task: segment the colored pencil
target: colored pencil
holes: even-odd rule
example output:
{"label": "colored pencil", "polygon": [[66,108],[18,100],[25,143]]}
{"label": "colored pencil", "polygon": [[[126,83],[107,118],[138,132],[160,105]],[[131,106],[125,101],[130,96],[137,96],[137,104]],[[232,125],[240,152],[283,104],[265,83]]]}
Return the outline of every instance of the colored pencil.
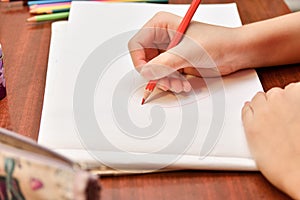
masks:
{"label": "colored pencil", "polygon": [[[174,36],[169,44],[167,48],[168,49],[172,48],[178,44],[181,40],[188,27],[193,16],[201,2],[201,0],[193,0],[186,14],[182,20]],[[153,80],[149,81],[145,89],[144,94],[142,101],[142,106],[144,104],[146,100],[150,95],[152,93],[156,86],[157,80]]]}
{"label": "colored pencil", "polygon": [[51,21],[63,19],[67,19],[69,15],[69,12],[62,12],[60,13],[48,14],[40,15],[28,18],[27,21],[30,22],[34,22]]}
{"label": "colored pencil", "polygon": [[56,10],[61,9],[70,9],[71,6],[69,5],[62,5],[60,6],[56,6],[44,7],[40,8],[32,9],[30,11],[31,14],[36,13],[44,13],[48,11]]}
{"label": "colored pencil", "polygon": [[21,2],[23,0],[0,0],[0,2]]}
{"label": "colored pencil", "polygon": [[47,7],[60,6],[67,5],[71,5],[71,2],[61,2],[63,3],[58,3],[44,4],[38,5],[36,4],[29,7],[30,9],[34,9]]}
{"label": "colored pencil", "polygon": [[56,3],[71,2],[71,0],[40,0],[38,1],[28,1],[27,4],[28,6],[37,5],[47,4]]}
{"label": "colored pencil", "polygon": [[62,9],[58,9],[48,10],[41,11],[29,12],[32,14],[50,14],[54,13],[69,12],[70,10],[70,8],[60,8]]}

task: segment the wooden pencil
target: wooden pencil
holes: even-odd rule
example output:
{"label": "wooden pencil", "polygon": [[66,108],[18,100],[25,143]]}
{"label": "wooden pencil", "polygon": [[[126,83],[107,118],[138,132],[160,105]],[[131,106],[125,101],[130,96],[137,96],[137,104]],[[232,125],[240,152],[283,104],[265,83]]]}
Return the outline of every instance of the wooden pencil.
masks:
{"label": "wooden pencil", "polygon": [[[186,14],[182,20],[175,34],[167,48],[168,49],[172,48],[178,44],[181,40],[185,32],[188,27],[193,16],[201,2],[201,0],[193,0]],[[149,81],[145,89],[144,95],[142,101],[142,105],[144,104],[147,98],[148,98],[155,88],[157,83],[157,80],[153,80]]]}
{"label": "wooden pencil", "polygon": [[67,2],[71,2],[71,0],[40,0],[38,1],[28,1],[27,4],[28,6],[37,5],[47,4],[54,3],[60,3]]}
{"label": "wooden pencil", "polygon": [[36,15],[43,14],[51,14],[55,13],[68,12],[70,11],[70,8],[62,8],[60,9],[46,10],[39,11],[29,12],[32,14],[38,14]]}
{"label": "wooden pencil", "polygon": [[45,7],[40,8],[32,9],[30,11],[31,14],[40,13],[47,13],[49,11],[61,9],[70,9],[71,6],[69,5],[63,5],[59,6],[55,6]]}
{"label": "wooden pencil", "polygon": [[33,16],[35,17],[31,17],[26,20],[29,22],[37,22],[48,21],[52,21],[64,19],[67,19],[69,15],[69,12],[62,12],[60,13],[48,14]]}

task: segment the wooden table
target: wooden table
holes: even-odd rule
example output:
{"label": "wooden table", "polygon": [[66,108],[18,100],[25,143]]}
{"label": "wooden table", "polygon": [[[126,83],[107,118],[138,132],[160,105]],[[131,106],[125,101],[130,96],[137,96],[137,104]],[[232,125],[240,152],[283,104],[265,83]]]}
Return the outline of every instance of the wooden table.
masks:
{"label": "wooden table", "polygon": [[[13,7],[9,8],[8,4],[0,3],[0,41],[4,49],[5,55],[4,61],[5,61],[8,96],[0,102],[0,126],[12,130],[36,140],[38,136],[42,108],[46,74],[47,70],[47,62],[51,28],[50,23],[46,23],[35,25],[26,23],[25,20],[29,16],[27,7]],[[285,195],[274,187],[258,172],[191,171],[177,172],[102,178],[101,182],[103,187],[102,195],[102,199],[177,199],[290,199]],[[243,24],[249,23],[289,13],[289,10],[282,0],[237,0],[233,1],[227,0],[203,0],[203,3],[217,3],[236,2],[238,7]],[[281,67],[272,67],[257,70],[261,81],[265,90],[275,86],[283,87],[289,83],[295,81],[300,81],[300,64]],[[189,3],[189,0],[171,0],[171,3]]]}

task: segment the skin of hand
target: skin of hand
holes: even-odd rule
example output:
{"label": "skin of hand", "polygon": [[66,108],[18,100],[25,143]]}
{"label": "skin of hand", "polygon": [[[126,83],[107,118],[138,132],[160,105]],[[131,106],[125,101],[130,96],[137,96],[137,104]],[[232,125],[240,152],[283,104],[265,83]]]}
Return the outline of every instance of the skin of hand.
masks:
{"label": "skin of hand", "polygon": [[130,40],[128,45],[133,63],[136,68],[146,79],[151,80],[159,79],[158,86],[164,90],[170,90],[175,92],[190,91],[191,87],[188,81],[177,72],[177,70],[185,74],[208,77],[213,76],[226,75],[241,69],[268,66],[296,63],[300,63],[300,57],[298,52],[300,52],[300,12],[289,14],[271,19],[250,24],[235,28],[230,28],[218,26],[192,21],[189,26],[182,41],[175,47],[167,51],[166,49],[182,19],[181,17],[165,12],[159,12],[145,24],[139,32]]}
{"label": "skin of hand", "polygon": [[[234,45],[237,38],[234,34],[233,29],[196,22],[192,21],[189,26],[183,39],[177,46],[167,51],[165,51],[182,19],[181,17],[165,12],[159,12],[143,26],[141,30],[130,40],[128,45],[134,66],[143,76],[149,80],[160,79],[158,83],[161,89],[179,92],[184,91],[188,92],[191,88],[189,83],[175,71],[183,68],[183,73],[200,76],[199,71],[206,76],[212,76],[225,75],[237,70],[233,64],[233,58],[228,55],[225,62],[224,56],[227,51],[233,54]],[[233,41],[230,44],[226,41]],[[197,66],[198,70],[193,66]],[[221,45],[225,48],[220,48]],[[218,64],[218,70],[216,67]]]}
{"label": "skin of hand", "polygon": [[[158,86],[162,89],[177,92],[188,92],[191,88],[187,80],[181,77],[177,70],[184,73],[199,76],[207,76],[226,75],[241,69],[271,66],[296,63],[300,63],[300,12],[297,12],[235,28],[229,28],[192,21],[189,26],[182,41],[175,47],[166,51],[168,45],[181,21],[181,17],[168,13],[160,12],[147,22],[137,34],[130,40],[128,45],[134,66],[143,76],[149,80],[159,79]],[[266,93],[260,92],[251,101],[246,103],[242,111],[242,116],[245,130],[251,152],[257,163],[258,167],[270,182],[294,198],[300,199],[299,187],[300,183],[300,121],[300,83],[288,85],[285,89],[273,88]]]}
{"label": "skin of hand", "polygon": [[300,82],[290,84],[283,89],[279,88],[273,88],[266,93],[262,92],[257,93],[251,101],[252,102],[246,102],[242,110],[242,118],[250,150],[256,162],[259,169],[268,180],[277,187],[288,194],[293,198],[300,199],[300,192],[299,188],[300,184],[300,121]]}

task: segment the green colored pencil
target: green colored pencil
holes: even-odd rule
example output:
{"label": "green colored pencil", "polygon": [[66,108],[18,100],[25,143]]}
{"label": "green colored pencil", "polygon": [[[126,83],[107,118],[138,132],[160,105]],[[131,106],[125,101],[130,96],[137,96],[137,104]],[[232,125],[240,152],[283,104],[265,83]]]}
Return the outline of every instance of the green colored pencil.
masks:
{"label": "green colored pencil", "polygon": [[30,22],[34,22],[51,21],[63,19],[67,19],[69,15],[69,12],[62,12],[60,13],[48,14],[40,15],[28,18],[27,21]]}

